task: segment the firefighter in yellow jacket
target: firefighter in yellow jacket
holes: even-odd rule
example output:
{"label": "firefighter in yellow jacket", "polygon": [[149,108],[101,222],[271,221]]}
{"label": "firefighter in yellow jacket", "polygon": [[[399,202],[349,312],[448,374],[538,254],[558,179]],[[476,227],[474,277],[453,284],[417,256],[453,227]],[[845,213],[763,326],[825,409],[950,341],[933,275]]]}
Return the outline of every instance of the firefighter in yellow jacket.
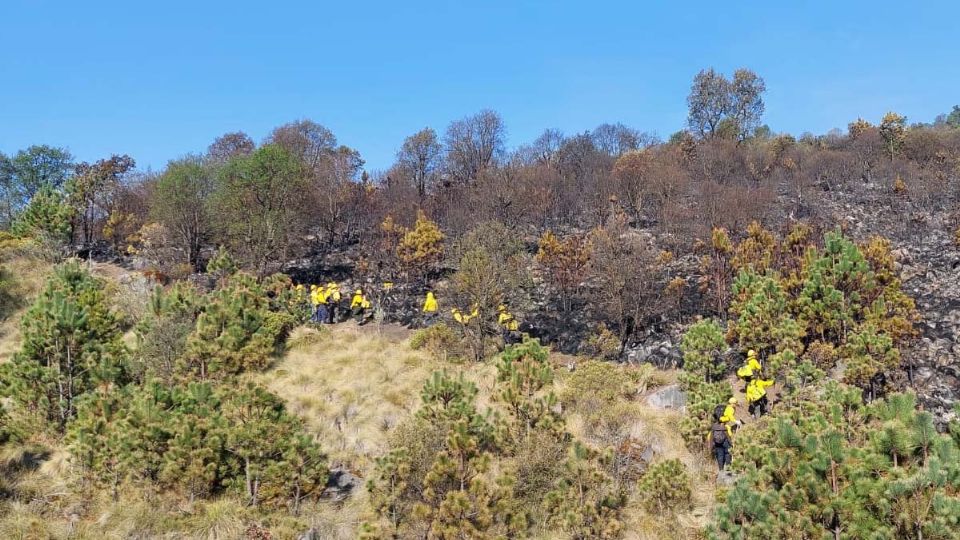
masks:
{"label": "firefighter in yellow jacket", "polygon": [[457,308],[453,308],[451,311],[454,320],[459,323],[465,326],[469,324],[472,320],[478,316],[478,307],[474,306],[470,314],[466,314],[462,312]]}
{"label": "firefighter in yellow jacket", "polygon": [[773,379],[767,379],[757,376],[749,382],[746,393],[749,413],[757,418],[761,417],[762,415],[766,414],[768,403],[767,388],[774,384]]}
{"label": "firefighter in yellow jacket", "polygon": [[744,364],[737,370],[736,374],[747,387],[755,376],[759,376],[762,369],[762,366],[755,351],[751,349],[747,354],[747,358]]}
{"label": "firefighter in yellow jacket", "polygon": [[424,318],[424,324],[428,326],[432,324],[436,319],[438,315],[439,307],[437,299],[432,291],[428,291],[425,298],[422,309],[422,313]]}
{"label": "firefighter in yellow jacket", "polygon": [[498,308],[498,325],[502,328],[504,341],[507,344],[515,343],[519,341],[519,323],[513,314],[508,311],[505,305],[501,304]]}
{"label": "firefighter in yellow jacket", "polygon": [[342,294],[340,290],[339,285],[335,282],[332,281],[327,283],[325,290],[327,295],[325,297],[327,306],[328,314],[327,320],[329,324],[332,324],[340,318]]}

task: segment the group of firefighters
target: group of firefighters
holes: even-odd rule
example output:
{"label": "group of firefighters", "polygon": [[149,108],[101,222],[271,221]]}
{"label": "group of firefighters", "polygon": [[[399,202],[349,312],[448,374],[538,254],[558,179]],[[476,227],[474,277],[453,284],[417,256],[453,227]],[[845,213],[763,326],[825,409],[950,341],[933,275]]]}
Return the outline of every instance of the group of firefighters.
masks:
{"label": "group of firefighters", "polygon": [[[330,324],[345,319],[344,313],[348,313],[361,325],[373,318],[371,301],[361,288],[356,289],[350,301],[348,311],[344,311],[344,297],[337,282],[331,281],[324,285],[310,285],[309,298],[312,308],[311,321],[318,324]],[[736,372],[738,377],[744,384],[749,414],[757,418],[766,413],[768,404],[767,388],[774,384],[774,380],[765,376],[761,362],[754,350],[749,350],[744,363]],[[713,442],[713,453],[721,472],[730,464],[734,430],[741,424],[734,415],[738,399],[732,396],[725,405],[718,405],[714,410],[712,426],[707,438]],[[519,333],[519,322],[505,305],[499,305],[497,322],[507,343],[515,342]],[[427,291],[421,310],[425,324],[430,325],[439,318],[440,308],[438,300],[432,291]],[[469,312],[454,307],[450,311],[453,320],[465,328],[479,316],[479,308],[475,304]],[[392,283],[384,283],[384,293],[392,289]],[[303,291],[303,286],[298,284],[298,289]]]}
{"label": "group of firefighters", "polygon": [[[361,326],[373,318],[373,305],[363,288],[356,289],[349,303],[349,308],[345,311],[343,294],[338,283],[331,281],[323,285],[309,285],[309,299],[312,307],[310,321],[319,324],[330,324],[345,319],[344,314],[349,313]],[[515,341],[519,332],[519,322],[505,305],[499,305],[498,310],[497,324],[503,330],[505,340],[509,343]],[[439,303],[433,291],[427,291],[421,311],[426,325],[433,324],[439,316]],[[465,327],[479,315],[479,308],[475,304],[469,314],[457,308],[451,308],[452,319]],[[382,287],[385,294],[393,288],[392,282],[385,282]],[[305,292],[304,285],[298,285],[297,289],[303,293]]]}
{"label": "group of firefighters", "polygon": [[[756,418],[766,413],[768,404],[767,389],[775,383],[772,377],[765,376],[761,362],[754,350],[748,350],[745,362],[736,372],[737,376],[745,385],[745,393],[748,405],[748,413]],[[708,438],[713,442],[713,453],[718,465],[719,470],[723,471],[731,463],[731,451],[733,444],[733,432],[740,424],[735,415],[735,409],[739,399],[735,397],[730,397],[726,405],[719,405],[714,409],[713,422]]]}
{"label": "group of firefighters", "polygon": [[[331,281],[324,285],[310,285],[309,294],[310,303],[312,307],[310,321],[319,324],[332,324],[340,320],[344,319],[343,315],[348,312],[359,324],[363,324],[373,316],[372,309],[372,303],[362,289],[356,289],[349,304],[345,308],[344,296],[338,283]],[[303,286],[298,284],[298,290],[303,291]]]}
{"label": "group of firefighters", "polygon": [[[518,341],[519,327],[519,322],[513,314],[509,312],[506,306],[502,304],[498,306],[497,323],[503,333],[504,341],[509,344]],[[433,292],[427,291],[422,310],[426,324],[431,324],[439,315],[439,304]],[[455,307],[451,309],[452,319],[464,327],[466,327],[479,316],[479,308],[475,303],[470,312],[465,312]]]}

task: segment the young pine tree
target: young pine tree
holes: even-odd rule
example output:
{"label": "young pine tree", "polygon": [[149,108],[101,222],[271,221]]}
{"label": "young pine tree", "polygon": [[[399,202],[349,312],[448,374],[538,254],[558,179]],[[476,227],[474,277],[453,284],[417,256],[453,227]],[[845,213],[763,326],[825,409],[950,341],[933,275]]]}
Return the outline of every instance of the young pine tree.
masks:
{"label": "young pine tree", "polygon": [[23,345],[20,352],[15,355],[12,362],[4,366],[5,391],[24,413],[35,415],[40,425],[51,425],[57,433],[63,434],[67,424],[76,414],[76,403],[79,397],[99,387],[105,388],[125,382],[128,352],[123,342],[119,320],[110,309],[103,292],[103,285],[75,261],[58,267],[22,320]]}
{"label": "young pine tree", "polygon": [[222,378],[249,370],[259,370],[267,366],[281,336],[282,325],[273,324],[274,318],[269,309],[269,301],[263,289],[252,276],[241,273],[233,276],[226,285],[210,294],[203,312],[198,316],[194,332],[187,338],[187,350],[181,361],[180,373],[202,380]]}
{"label": "young pine tree", "polygon": [[498,389],[495,399],[506,407],[511,423],[511,433],[518,438],[525,437],[532,429],[563,430],[563,421],[555,411],[557,400],[553,392],[543,392],[544,388],[553,383],[554,372],[548,362],[548,350],[540,345],[537,339],[525,339],[523,343],[507,347],[501,355],[497,368],[497,383]]}

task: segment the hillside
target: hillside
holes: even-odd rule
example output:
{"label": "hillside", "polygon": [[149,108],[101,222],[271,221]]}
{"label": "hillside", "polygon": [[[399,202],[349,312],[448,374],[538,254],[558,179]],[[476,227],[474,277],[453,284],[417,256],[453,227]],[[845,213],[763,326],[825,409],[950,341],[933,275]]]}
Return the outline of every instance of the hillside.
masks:
{"label": "hillside", "polygon": [[319,123],[304,118],[277,126],[258,142],[244,132],[225,133],[203,150],[146,171],[125,153],[82,163],[65,148],[33,144],[0,161],[0,538],[131,538],[452,540],[833,538],[837,540],[960,540],[960,106],[925,123],[893,110],[822,134],[776,132],[764,123],[766,80],[747,67],[725,73],[707,67],[691,79],[686,126],[664,138],[616,122],[566,134],[550,128],[531,141],[508,141],[506,119],[489,109],[454,120],[439,132],[429,126],[398,141],[395,161],[384,170],[366,170],[363,157]]}

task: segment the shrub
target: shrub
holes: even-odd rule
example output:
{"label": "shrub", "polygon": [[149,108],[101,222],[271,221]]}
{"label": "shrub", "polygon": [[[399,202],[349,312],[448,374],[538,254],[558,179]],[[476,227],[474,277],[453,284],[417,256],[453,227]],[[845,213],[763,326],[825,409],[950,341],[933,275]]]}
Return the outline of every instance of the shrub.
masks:
{"label": "shrub", "polygon": [[630,394],[633,384],[625,369],[615,364],[601,361],[587,361],[580,364],[577,369],[566,378],[565,385],[560,395],[561,399],[570,408],[588,416]]}
{"label": "shrub", "polygon": [[685,467],[679,459],[671,459],[654,464],[650,467],[639,482],[638,489],[643,505],[649,512],[660,514],[671,512],[690,506],[692,496],[690,479]]}
{"label": "shrub", "polygon": [[410,343],[411,348],[415,350],[425,350],[438,359],[457,358],[463,354],[460,337],[447,325],[440,323],[429,327],[418,330],[411,336]]}
{"label": "shrub", "polygon": [[618,358],[620,354],[621,346],[620,340],[618,336],[608,328],[606,324],[601,322],[597,327],[596,331],[592,333],[587,337],[586,346],[588,353],[598,358],[606,360],[614,360]]}

